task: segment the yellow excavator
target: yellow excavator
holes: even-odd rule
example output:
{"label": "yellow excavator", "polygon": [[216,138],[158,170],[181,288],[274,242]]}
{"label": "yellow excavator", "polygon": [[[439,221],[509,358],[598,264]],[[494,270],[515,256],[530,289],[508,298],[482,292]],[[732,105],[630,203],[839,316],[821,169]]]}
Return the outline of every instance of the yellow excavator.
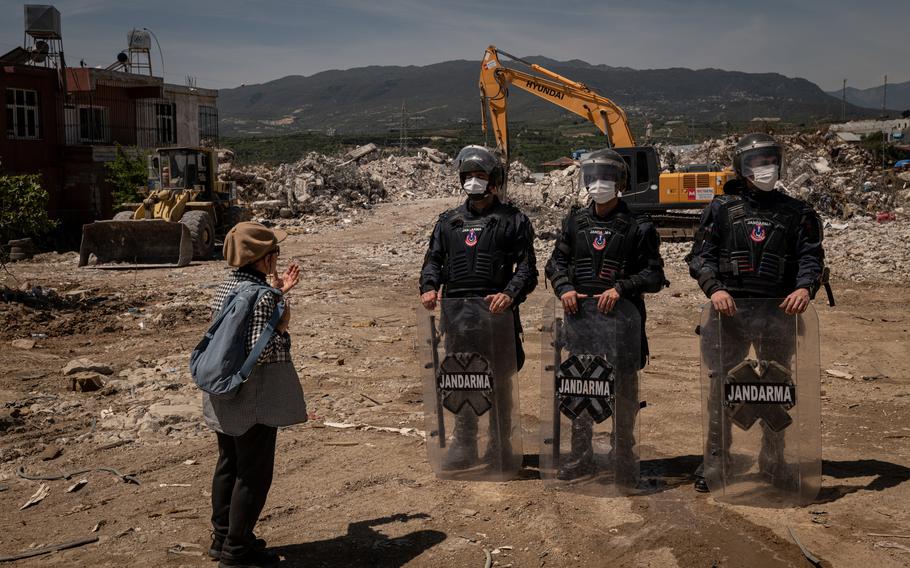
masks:
{"label": "yellow excavator", "polygon": [[[509,142],[507,116],[508,89],[512,85],[565,109],[593,123],[606,136],[606,145],[621,154],[626,161],[630,172],[629,188],[622,196],[632,210],[651,214],[660,227],[662,236],[672,238],[690,238],[694,235],[693,216],[697,226],[697,216],[668,213],[672,210],[697,209],[705,207],[715,196],[723,193],[723,185],[735,174],[730,170],[725,170],[713,165],[683,167],[681,172],[662,172],[659,158],[653,146],[636,146],[624,111],[612,101],[586,86],[536,64],[525,61],[491,45],[487,49],[482,61],[479,85],[482,103],[482,125],[485,133],[491,126],[498,148],[507,164],[509,159]],[[500,54],[527,67],[530,71],[524,71],[502,65]]]}
{"label": "yellow excavator", "polygon": [[84,225],[80,250],[79,266],[100,266],[121,263],[141,267],[170,266],[185,266],[192,260],[206,260],[212,257],[217,234],[223,235],[236,223],[247,219],[247,213],[237,205],[234,182],[222,182],[217,179],[217,158],[214,149],[190,147],[159,148],[148,159],[148,184],[139,192],[144,198],[142,203],[123,204],[127,210],[117,213],[112,219]]}

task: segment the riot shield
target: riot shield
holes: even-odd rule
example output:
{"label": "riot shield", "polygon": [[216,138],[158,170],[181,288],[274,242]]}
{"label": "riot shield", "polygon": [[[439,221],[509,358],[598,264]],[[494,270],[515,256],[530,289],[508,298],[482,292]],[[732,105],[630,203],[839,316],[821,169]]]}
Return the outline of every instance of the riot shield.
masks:
{"label": "riot shield", "polygon": [[736,315],[729,317],[716,312],[709,303],[703,310],[700,328],[703,425],[705,437],[704,458],[704,476],[713,497],[732,503],[785,507],[811,503],[820,491],[821,478],[820,392],[818,320],[812,305],[802,315],[787,315],[779,307],[782,299],[736,299]]}
{"label": "riot shield", "polygon": [[437,309],[431,311],[418,307],[418,329],[423,375],[428,457],[437,477],[447,479],[478,480],[504,480],[514,478],[521,468],[523,458],[517,381],[513,380],[517,367],[515,312],[510,310],[501,314],[492,314],[483,298],[442,298]]}
{"label": "riot shield", "polygon": [[639,483],[638,423],[639,401],[638,373],[641,359],[641,318],[635,306],[627,300],[620,300],[611,312],[604,314],[598,310],[595,297],[579,300],[577,314],[565,314],[561,302],[555,299],[545,309],[542,355],[540,474],[547,486],[598,496],[635,493]]}

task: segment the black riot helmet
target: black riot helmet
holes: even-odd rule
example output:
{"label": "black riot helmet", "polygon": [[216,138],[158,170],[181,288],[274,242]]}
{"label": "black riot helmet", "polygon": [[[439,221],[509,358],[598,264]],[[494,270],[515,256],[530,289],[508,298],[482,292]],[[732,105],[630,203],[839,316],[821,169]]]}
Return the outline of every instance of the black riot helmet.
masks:
{"label": "black riot helmet", "polygon": [[616,192],[626,191],[628,184],[628,168],[625,161],[621,155],[615,151],[607,148],[592,152],[582,157],[580,161],[580,172],[579,183],[582,189],[586,189],[596,181],[614,182]]}
{"label": "black riot helmet", "polygon": [[455,162],[459,175],[460,181],[463,185],[469,172],[484,171],[489,178],[488,184],[501,189],[505,175],[505,171],[502,161],[497,152],[478,145],[470,145],[463,148],[456,157]]}
{"label": "black riot helmet", "polygon": [[782,146],[773,136],[763,133],[753,133],[744,136],[739,140],[734,149],[732,158],[733,168],[739,178],[751,178],[756,167],[775,165],[779,168],[779,176],[783,177],[785,170],[784,152]]}

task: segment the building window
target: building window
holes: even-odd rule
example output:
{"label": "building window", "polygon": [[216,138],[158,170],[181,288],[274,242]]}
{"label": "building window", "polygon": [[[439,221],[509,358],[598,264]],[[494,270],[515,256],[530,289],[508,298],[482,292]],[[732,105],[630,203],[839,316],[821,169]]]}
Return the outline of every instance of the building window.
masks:
{"label": "building window", "polygon": [[176,144],[176,136],[175,107],[173,103],[155,103],[156,125],[156,143],[161,145]]}
{"label": "building window", "polygon": [[103,107],[79,106],[79,140],[83,143],[110,143],[109,132],[108,108]]}
{"label": "building window", "polygon": [[199,134],[200,144],[205,145],[204,141],[217,141],[218,135],[218,112],[217,107],[201,105],[198,108],[198,114]]}
{"label": "building window", "polygon": [[10,88],[6,90],[6,121],[7,137],[17,139],[38,139],[40,135],[39,124],[39,116],[38,95],[37,91]]}

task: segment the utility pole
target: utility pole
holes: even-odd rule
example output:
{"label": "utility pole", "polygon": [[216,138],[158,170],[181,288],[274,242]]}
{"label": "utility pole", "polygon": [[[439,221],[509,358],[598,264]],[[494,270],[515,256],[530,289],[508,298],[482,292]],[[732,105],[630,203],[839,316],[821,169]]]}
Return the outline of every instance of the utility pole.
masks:
{"label": "utility pole", "polygon": [[887,74],[884,77],[883,89],[882,102],[882,118],[886,118],[886,104],[887,82]]}
{"label": "utility pole", "polygon": [[842,122],[846,122],[846,91],[847,79],[845,78],[843,79],[842,100]]}
{"label": "utility pole", "polygon": [[400,153],[404,153],[406,149],[407,145],[407,128],[408,118],[406,108],[406,104],[404,100],[402,103],[400,123]]}

